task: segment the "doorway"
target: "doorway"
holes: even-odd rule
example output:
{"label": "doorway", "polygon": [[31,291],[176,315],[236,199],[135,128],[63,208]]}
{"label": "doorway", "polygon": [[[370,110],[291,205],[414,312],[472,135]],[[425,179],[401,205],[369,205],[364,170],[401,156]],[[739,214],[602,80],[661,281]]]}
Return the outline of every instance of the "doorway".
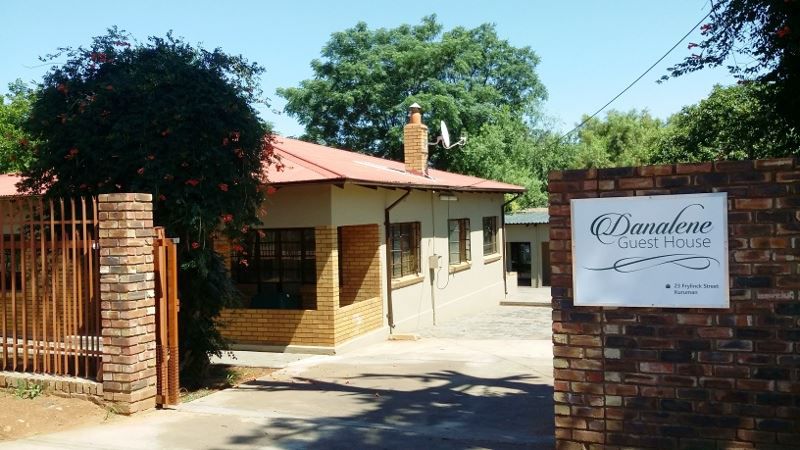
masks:
{"label": "doorway", "polygon": [[531,256],[531,244],[528,242],[511,242],[510,245],[511,249],[510,256],[511,270],[517,273],[517,284],[520,286],[531,286],[532,275]]}

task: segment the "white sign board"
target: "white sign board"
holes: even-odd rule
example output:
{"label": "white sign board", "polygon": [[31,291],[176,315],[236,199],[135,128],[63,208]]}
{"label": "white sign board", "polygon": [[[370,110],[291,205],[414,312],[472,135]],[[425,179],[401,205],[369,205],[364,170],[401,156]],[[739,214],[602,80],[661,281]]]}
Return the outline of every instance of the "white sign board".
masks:
{"label": "white sign board", "polygon": [[722,193],[571,200],[571,210],[574,306],[686,307],[725,308],[729,307],[727,223],[727,193]]}

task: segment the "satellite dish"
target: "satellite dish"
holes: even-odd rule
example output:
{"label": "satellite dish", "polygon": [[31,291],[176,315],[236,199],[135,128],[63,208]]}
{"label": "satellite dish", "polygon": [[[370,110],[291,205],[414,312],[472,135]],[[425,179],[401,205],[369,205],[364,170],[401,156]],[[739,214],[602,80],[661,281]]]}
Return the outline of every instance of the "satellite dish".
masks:
{"label": "satellite dish", "polygon": [[463,134],[458,141],[452,144],[450,140],[450,135],[446,123],[441,120],[440,125],[441,134],[437,138],[435,142],[429,142],[429,145],[433,145],[435,146],[441,144],[444,149],[449,149],[458,146],[464,146],[466,142],[466,138]]}
{"label": "satellite dish", "polygon": [[450,148],[450,138],[448,129],[445,122],[441,121],[440,123],[441,127],[441,138],[444,145],[444,148]]}

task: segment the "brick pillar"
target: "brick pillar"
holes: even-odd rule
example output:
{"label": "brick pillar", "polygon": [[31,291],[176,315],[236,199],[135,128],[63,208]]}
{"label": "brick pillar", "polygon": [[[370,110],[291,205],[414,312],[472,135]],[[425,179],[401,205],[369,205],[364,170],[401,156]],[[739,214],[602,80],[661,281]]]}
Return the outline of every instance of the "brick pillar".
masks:
{"label": "brick pillar", "polygon": [[103,389],[105,401],[113,404],[118,413],[130,414],[155,407],[156,381],[154,267],[153,260],[153,239],[155,235],[152,216],[152,196],[148,194],[101,194],[98,199],[100,251],[100,277],[103,355]]}
{"label": "brick pillar", "polygon": [[[340,291],[339,282],[338,253],[338,236],[336,227],[325,226],[315,227],[317,284],[316,288],[317,300],[317,310],[324,311],[333,311],[338,308]],[[331,324],[333,321],[333,317],[331,317]]]}

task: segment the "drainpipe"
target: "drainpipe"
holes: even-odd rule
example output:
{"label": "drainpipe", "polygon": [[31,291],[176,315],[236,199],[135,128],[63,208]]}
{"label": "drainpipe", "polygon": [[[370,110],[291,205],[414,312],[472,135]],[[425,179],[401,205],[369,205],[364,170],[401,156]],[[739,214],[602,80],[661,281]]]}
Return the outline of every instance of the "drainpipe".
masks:
{"label": "drainpipe", "polygon": [[408,188],[404,194],[385,209],[384,215],[385,235],[386,272],[387,304],[387,316],[390,329],[391,334],[395,326],[394,322],[392,294],[391,252],[390,229],[390,211],[410,194],[411,190]]}
{"label": "drainpipe", "polygon": [[507,239],[505,223],[505,207],[518,198],[523,195],[523,193],[519,193],[511,199],[502,204],[500,214],[501,222],[501,226],[503,237],[501,257],[503,278],[504,286],[504,294],[507,295],[508,294],[507,283],[507,278],[506,271],[507,273],[506,258],[506,245]]}

